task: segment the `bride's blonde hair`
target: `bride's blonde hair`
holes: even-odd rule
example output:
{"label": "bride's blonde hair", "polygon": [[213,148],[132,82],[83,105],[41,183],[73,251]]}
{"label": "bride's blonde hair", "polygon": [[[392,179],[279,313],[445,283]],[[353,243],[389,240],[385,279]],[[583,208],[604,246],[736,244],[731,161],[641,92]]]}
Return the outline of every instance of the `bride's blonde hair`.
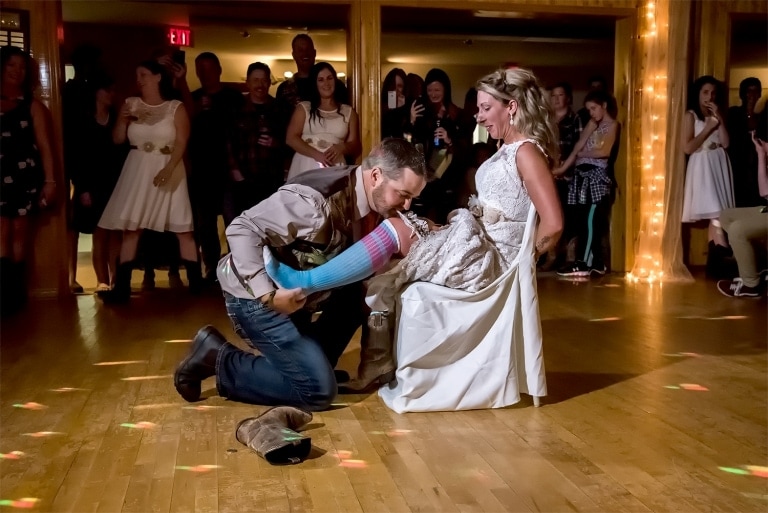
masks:
{"label": "bride's blonde hair", "polygon": [[536,141],[543,151],[551,169],[559,162],[559,144],[554,113],[536,77],[531,71],[520,68],[513,69],[500,69],[480,79],[476,85],[477,91],[484,91],[506,105],[510,101],[514,100],[517,104],[517,110],[514,119],[514,126],[521,134]]}

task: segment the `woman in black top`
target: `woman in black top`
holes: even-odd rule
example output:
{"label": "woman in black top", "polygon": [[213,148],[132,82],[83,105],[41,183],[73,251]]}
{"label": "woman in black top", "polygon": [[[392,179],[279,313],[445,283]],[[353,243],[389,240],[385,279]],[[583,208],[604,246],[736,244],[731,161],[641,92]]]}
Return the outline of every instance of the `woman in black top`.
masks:
{"label": "woman in black top", "polygon": [[72,156],[71,178],[74,186],[72,227],[78,233],[93,234],[92,261],[98,283],[97,290],[109,290],[115,271],[114,266],[118,258],[120,243],[120,232],[110,231],[96,226],[109,200],[119,177],[128,149],[127,145],[117,145],[113,143],[112,133],[117,116],[113,106],[114,93],[112,78],[100,73],[89,82],[91,88],[87,114],[84,118],[81,129],[75,134],[71,134]]}
{"label": "woman in black top", "polygon": [[428,183],[418,201],[414,201],[414,209],[418,214],[426,216],[439,223],[445,222],[445,215],[457,206],[457,187],[460,182],[467,163],[461,160],[469,154],[471,139],[466,137],[468,130],[463,128],[462,110],[452,102],[451,80],[443,70],[434,68],[427,73],[425,80],[425,93],[420,101],[411,108],[410,123],[407,129],[412,135],[414,144],[423,144],[426,163],[437,179]]}

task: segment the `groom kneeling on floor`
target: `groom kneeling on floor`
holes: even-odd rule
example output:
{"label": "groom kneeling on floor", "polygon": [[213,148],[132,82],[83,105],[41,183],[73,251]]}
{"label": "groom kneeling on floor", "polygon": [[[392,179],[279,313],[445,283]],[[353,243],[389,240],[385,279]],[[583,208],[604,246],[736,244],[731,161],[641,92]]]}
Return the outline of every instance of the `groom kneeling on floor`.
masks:
{"label": "groom kneeling on floor", "polygon": [[[236,333],[261,354],[255,355],[229,344],[221,333],[209,326],[199,330],[189,352],[174,373],[175,388],[186,401],[200,400],[202,380],[215,375],[219,396],[252,404],[294,406],[312,411],[327,409],[337,394],[337,384],[333,369],[347,345],[365,317],[361,281],[386,264],[393,254],[408,252],[403,246],[413,234],[396,213],[408,209],[412,199],[420,194],[429,178],[423,156],[411,144],[399,139],[386,139],[372,150],[361,166],[345,166],[308,171],[297,176],[267,199],[238,216],[225,231],[231,252],[221,259],[216,272],[224,294],[226,307]],[[310,293],[314,287],[287,289],[277,288],[266,272],[263,251],[266,246],[278,260],[300,269],[315,267],[342,253],[354,241],[359,241],[345,255],[344,276],[327,277],[342,286],[327,292]],[[390,347],[383,364],[371,366],[358,384],[383,383],[392,379],[394,368]],[[365,327],[361,351],[368,351],[368,331]],[[366,236],[366,227],[379,224]]]}

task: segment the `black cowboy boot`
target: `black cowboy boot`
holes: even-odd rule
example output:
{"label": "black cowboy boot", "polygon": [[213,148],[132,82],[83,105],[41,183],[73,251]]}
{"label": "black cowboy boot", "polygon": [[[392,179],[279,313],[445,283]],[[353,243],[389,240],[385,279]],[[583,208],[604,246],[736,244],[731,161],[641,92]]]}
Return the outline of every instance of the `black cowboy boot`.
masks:
{"label": "black cowboy boot", "polygon": [[201,266],[199,261],[182,260],[184,266],[186,271],[189,289],[190,293],[194,295],[201,293],[203,289],[204,283],[201,271]]}
{"label": "black cowboy boot", "polygon": [[101,291],[97,291],[97,295],[107,304],[121,304],[129,302],[131,291],[131,277],[134,265],[134,261],[130,261],[119,264],[116,271],[115,284],[111,290]]}
{"label": "black cowboy boot", "polygon": [[174,376],[174,383],[178,393],[188,402],[194,402],[200,400],[201,388],[201,381],[216,374],[216,361],[220,350],[228,344],[226,338],[214,327],[209,325],[199,330],[194,339],[189,352],[176,369]]}
{"label": "black cowboy boot", "polygon": [[294,407],[286,406],[279,406],[268,410],[259,416],[245,419],[239,423],[236,429],[236,439],[253,450],[271,464],[293,464],[300,463],[309,455],[311,448],[311,438],[294,431],[304,426],[312,420],[312,414]]}
{"label": "black cowboy boot", "polygon": [[0,311],[3,316],[8,316],[17,312],[23,308],[26,299],[25,278],[25,269],[24,264],[15,262],[10,258],[2,258],[0,261]]}

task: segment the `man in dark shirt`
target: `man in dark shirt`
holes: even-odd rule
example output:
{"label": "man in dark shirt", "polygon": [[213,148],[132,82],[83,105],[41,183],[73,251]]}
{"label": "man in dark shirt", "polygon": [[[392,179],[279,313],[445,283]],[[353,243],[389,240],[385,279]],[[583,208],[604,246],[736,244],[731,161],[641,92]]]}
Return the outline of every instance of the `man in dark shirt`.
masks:
{"label": "man in dark shirt", "polygon": [[309,35],[305,34],[298,34],[292,41],[292,56],[297,66],[297,70],[292,77],[288,79],[279,86],[276,93],[276,98],[286,119],[284,123],[286,127],[295,107],[300,101],[308,101],[310,98],[311,89],[314,85],[309,82],[309,74],[311,67],[315,64],[316,52],[313,41]]}
{"label": "man in dark shirt", "polygon": [[225,197],[224,214],[225,225],[228,226],[235,217],[273,194],[283,183],[282,150],[285,139],[286,127],[282,125],[282,119],[275,100],[269,93],[271,70],[267,65],[261,62],[256,62],[249,65],[246,76],[246,85],[248,89],[244,104],[237,116],[229,142],[229,180]]}
{"label": "man in dark shirt", "polygon": [[184,102],[190,114],[191,121],[188,154],[190,164],[189,185],[191,202],[193,209],[197,243],[201,249],[206,279],[215,279],[215,269],[222,254],[217,224],[218,215],[222,213],[225,187],[228,180],[229,166],[227,147],[228,137],[232,130],[235,118],[244,102],[243,95],[238,91],[224,86],[221,82],[222,67],[216,55],[210,52],[202,52],[195,60],[195,70],[202,87],[191,93],[185,79],[177,80]]}

